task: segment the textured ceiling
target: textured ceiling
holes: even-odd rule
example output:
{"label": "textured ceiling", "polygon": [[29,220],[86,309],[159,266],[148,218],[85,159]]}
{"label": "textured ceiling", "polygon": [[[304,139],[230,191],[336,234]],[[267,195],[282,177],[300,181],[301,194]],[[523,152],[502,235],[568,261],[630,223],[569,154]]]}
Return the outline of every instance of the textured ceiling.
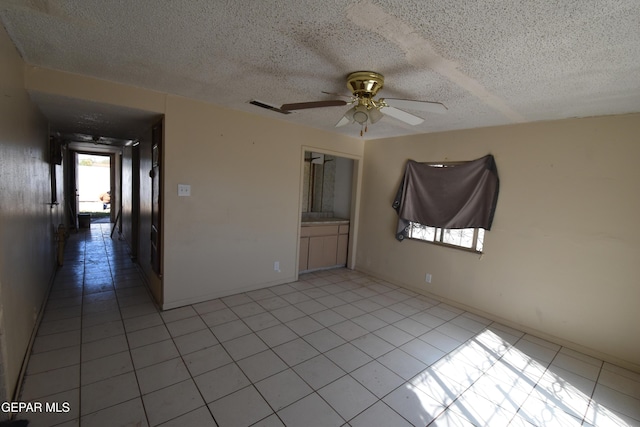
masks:
{"label": "textured ceiling", "polygon": [[[375,138],[563,118],[640,112],[640,2],[636,0],[563,0],[493,1],[459,0],[437,1],[415,0],[292,0],[127,0],[120,1],[90,0],[0,0],[0,18],[26,63],[190,97],[231,108],[355,136],[360,135],[358,124],[334,128],[349,106],[302,110],[286,116],[247,103],[254,99],[278,106],[285,103],[333,99],[321,91],[349,94],[344,80],[351,71],[373,70],[386,76],[380,97],[440,101],[448,107],[446,115],[409,111],[426,119],[420,126],[410,126],[388,116],[370,127],[364,138]],[[59,127],[73,125],[73,112],[64,118],[66,101],[35,97],[35,101],[49,103],[42,108],[46,115],[57,110]]]}

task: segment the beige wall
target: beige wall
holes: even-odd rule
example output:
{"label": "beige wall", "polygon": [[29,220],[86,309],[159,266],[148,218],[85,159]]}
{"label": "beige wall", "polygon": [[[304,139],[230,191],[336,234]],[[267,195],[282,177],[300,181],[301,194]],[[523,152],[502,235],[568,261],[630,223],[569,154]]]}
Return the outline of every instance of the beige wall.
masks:
{"label": "beige wall", "polygon": [[[9,400],[13,393],[32,332],[55,267],[56,246],[55,233],[58,224],[62,222],[61,209],[56,206],[50,207],[51,195],[47,122],[31,102],[24,88],[22,61],[2,26],[0,27],[0,120],[0,339],[2,370],[4,374],[0,388],[0,400]],[[62,188],[61,166],[55,166],[58,177],[58,189]],[[64,203],[61,190],[57,197],[62,207]]]}
{"label": "beige wall", "polygon": [[40,92],[100,103],[131,108],[151,112],[164,113],[166,94],[158,92],[120,84],[108,81],[60,71],[27,65],[24,71],[25,85],[29,91]]}
{"label": "beige wall", "polygon": [[[272,119],[234,111],[170,95],[167,101],[165,121],[164,280],[165,285],[164,302],[166,308],[237,292],[295,280],[297,271],[297,251],[301,202],[302,156],[305,147],[360,158],[365,144],[359,139],[338,136]],[[191,184],[191,197],[177,197],[177,184]],[[274,261],[280,262],[280,272],[274,271]]]}
{"label": "beige wall", "polygon": [[[530,124],[441,133],[366,142],[358,254],[357,263],[359,269],[466,306],[561,341],[570,346],[600,353],[640,370],[640,285],[640,228],[637,223],[640,216],[640,142],[640,114]],[[489,153],[495,155],[501,182],[500,192],[493,228],[486,235],[484,256],[410,240],[400,243],[393,237],[397,218],[391,206],[406,160],[426,161],[471,160]],[[425,283],[426,272],[433,274],[432,284]]]}

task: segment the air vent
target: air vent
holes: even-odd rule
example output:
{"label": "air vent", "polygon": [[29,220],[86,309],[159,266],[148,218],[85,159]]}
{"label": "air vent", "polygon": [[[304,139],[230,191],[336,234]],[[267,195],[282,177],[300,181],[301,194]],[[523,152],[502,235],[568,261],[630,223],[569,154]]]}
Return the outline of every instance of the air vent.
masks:
{"label": "air vent", "polygon": [[278,107],[264,103],[264,102],[256,100],[253,100],[249,102],[249,103],[256,106],[274,111],[283,114],[289,114],[292,112],[282,110]]}

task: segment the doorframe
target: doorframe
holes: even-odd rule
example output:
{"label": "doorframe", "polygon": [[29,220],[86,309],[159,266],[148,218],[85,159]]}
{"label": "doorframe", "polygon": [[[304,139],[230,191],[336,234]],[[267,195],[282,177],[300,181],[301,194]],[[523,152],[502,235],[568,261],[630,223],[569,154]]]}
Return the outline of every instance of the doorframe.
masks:
{"label": "doorframe", "polygon": [[351,200],[348,253],[346,268],[355,270],[356,264],[358,230],[363,168],[363,157],[360,155],[356,155],[313,146],[301,145],[300,161],[298,211],[297,229],[296,236],[295,280],[298,280],[299,275],[300,239],[302,220],[302,206],[304,186],[304,173],[305,151],[314,152],[349,159],[354,161],[352,177]]}

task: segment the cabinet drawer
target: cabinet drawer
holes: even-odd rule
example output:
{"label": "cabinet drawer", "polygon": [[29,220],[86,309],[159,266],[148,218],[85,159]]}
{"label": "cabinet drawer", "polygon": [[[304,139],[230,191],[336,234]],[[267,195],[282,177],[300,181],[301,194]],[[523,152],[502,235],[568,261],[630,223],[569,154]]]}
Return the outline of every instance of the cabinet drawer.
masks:
{"label": "cabinet drawer", "polygon": [[301,227],[301,232],[300,237],[314,236],[337,235],[339,227],[338,225],[328,225],[324,226],[315,226]]}
{"label": "cabinet drawer", "polygon": [[348,234],[349,232],[349,225],[347,224],[343,225],[340,225],[339,228],[339,234]]}

